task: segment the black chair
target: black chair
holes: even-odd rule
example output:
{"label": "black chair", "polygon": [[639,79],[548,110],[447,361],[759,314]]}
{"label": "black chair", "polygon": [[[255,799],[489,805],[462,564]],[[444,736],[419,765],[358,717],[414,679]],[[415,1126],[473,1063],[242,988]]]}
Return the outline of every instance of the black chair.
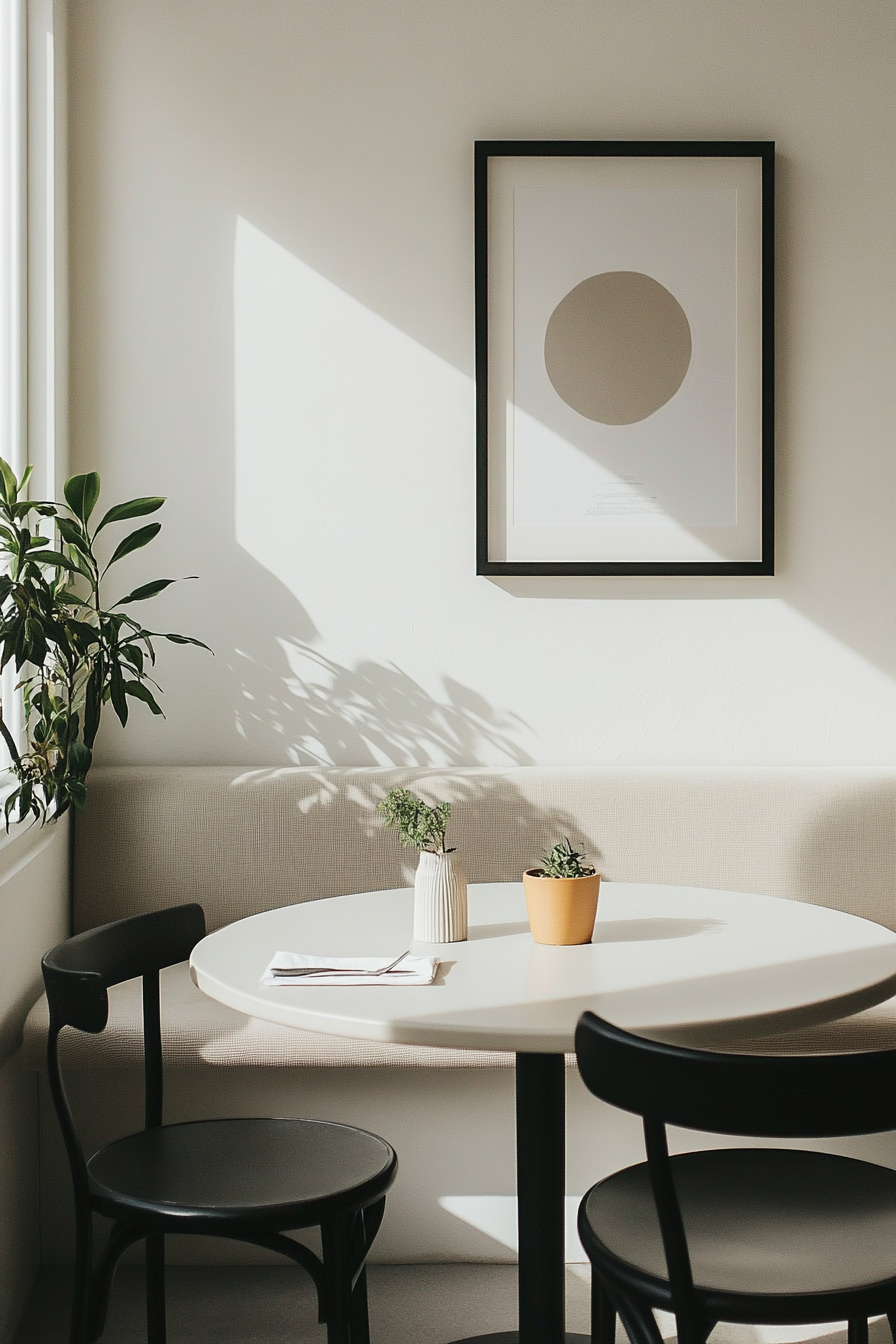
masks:
{"label": "black chair", "polygon": [[642,1116],[648,1161],[615,1173],[590,1189],[579,1206],[578,1231],[592,1265],[592,1333],[595,1344],[611,1342],[617,1311],[632,1344],[662,1344],[652,1307],[675,1312],[679,1344],[703,1344],[717,1321],[778,1325],[847,1320],[849,1344],[868,1344],[867,1317],[885,1313],[896,1339],[896,1171],[855,1159],[798,1149],[734,1148],[669,1155],[665,1124],[714,1133],[762,1138],[817,1138],[882,1132],[896,1128],[896,1050],[833,1056],[766,1057],[708,1052],[658,1043],[628,1033],[587,1012],[577,1026],[576,1049],[581,1074],[590,1091],[613,1106]]}
{"label": "black chair", "polygon": [[[320,1320],[326,1322],[328,1344],[368,1344],[365,1260],[382,1219],[386,1192],[395,1178],[397,1162],[393,1148],[372,1133],[340,1124],[298,1119],[228,1119],[164,1125],[159,969],[186,959],[206,931],[201,906],[188,904],[115,922],[75,936],[48,952],[41,963],[50,1009],[48,1048],[49,1080],[66,1147],[74,1186],[77,1242],[70,1344],[86,1344],[102,1335],[113,1277],[121,1254],[136,1241],[145,1240],[148,1344],[165,1344],[164,1237],[170,1233],[222,1236],[248,1242],[282,1253],[310,1273],[317,1290]],[[142,976],[145,1074],[145,1130],[115,1141],[85,1161],[65,1093],[59,1061],[59,1033],[65,1025],[97,1034],[107,1025],[109,986]],[[93,1212],[113,1220],[105,1250],[93,1267]],[[322,1259],[284,1233],[320,1226]]]}

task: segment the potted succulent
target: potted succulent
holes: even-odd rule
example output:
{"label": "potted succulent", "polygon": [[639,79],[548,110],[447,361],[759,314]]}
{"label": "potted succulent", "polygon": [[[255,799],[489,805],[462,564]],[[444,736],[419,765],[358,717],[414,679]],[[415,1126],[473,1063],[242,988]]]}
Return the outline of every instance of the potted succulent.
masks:
{"label": "potted succulent", "polygon": [[541,867],[527,870],[523,878],[528,915],[533,938],[538,943],[554,945],[583,944],[591,941],[596,916],[601,878],[594,866],[583,862],[585,856],[574,849],[567,836],[542,856]]}
{"label": "potted succulent", "polygon": [[466,879],[453,849],[446,848],[445,839],[452,806],[447,802],[431,806],[406,788],[393,788],[384,796],[377,809],[388,828],[397,827],[402,845],[417,847],[420,852],[415,885],[413,938],[422,942],[435,943],[464,941],[468,933]]}
{"label": "potted succulent", "polygon": [[165,578],[141,584],[105,608],[100,594],[105,574],[120,560],[151,542],[161,529],[159,522],[143,524],[120,539],[104,562],[99,556],[106,527],[153,514],[165,503],[162,497],[140,497],[109,508],[93,527],[90,521],[100,496],[100,477],[95,471],[70,478],[64,486],[65,504],[27,498],[30,467],[19,480],[9,465],[0,457],[0,670],[12,665],[17,675],[16,692],[21,695],[21,739],[0,708],[0,732],[10,755],[10,770],[17,784],[5,800],[5,824],[32,816],[42,825],[86,804],[86,779],[103,707],[109,702],[123,726],[127,722],[130,702],[141,701],[155,714],[163,714],[152,692],[158,689],[149,672],[155,661],[154,639],[207,647],[197,640],[177,634],[159,634],[143,627],[126,609],[154,597],[176,581]]}

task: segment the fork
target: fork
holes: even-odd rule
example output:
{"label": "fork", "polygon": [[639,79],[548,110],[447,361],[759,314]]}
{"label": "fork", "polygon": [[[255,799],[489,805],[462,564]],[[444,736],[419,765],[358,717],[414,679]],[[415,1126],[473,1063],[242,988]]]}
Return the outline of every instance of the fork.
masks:
{"label": "fork", "polygon": [[[274,977],[293,978],[320,975],[370,976],[374,977],[392,972],[409,953],[410,948],[398,956],[394,961],[383,967],[375,969],[355,969],[343,967],[299,967],[295,968],[279,967],[272,967],[270,972]],[[398,971],[397,974],[412,974],[412,971]]]}

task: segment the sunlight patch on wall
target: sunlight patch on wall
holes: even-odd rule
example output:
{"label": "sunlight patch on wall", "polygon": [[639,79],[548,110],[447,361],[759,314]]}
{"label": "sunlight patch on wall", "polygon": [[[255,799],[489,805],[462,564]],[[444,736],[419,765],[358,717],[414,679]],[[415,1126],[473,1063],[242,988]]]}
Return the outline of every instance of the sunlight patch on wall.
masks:
{"label": "sunlight patch on wall", "polygon": [[442,407],[470,380],[243,219],[237,221],[235,259],[236,536],[238,543],[304,601],[314,603],[315,589],[322,581],[330,592],[344,581],[362,586],[375,549],[389,553],[396,513],[419,508],[421,479],[432,474],[432,457],[446,449],[432,425]]}
{"label": "sunlight patch on wall", "polygon": [[[517,1221],[517,1200],[515,1196],[479,1195],[447,1196],[437,1199],[440,1207],[483,1233],[499,1244],[515,1252],[518,1250]],[[577,1210],[582,1196],[566,1196],[565,1205],[565,1259],[567,1263],[584,1263],[587,1259],[576,1230]]]}

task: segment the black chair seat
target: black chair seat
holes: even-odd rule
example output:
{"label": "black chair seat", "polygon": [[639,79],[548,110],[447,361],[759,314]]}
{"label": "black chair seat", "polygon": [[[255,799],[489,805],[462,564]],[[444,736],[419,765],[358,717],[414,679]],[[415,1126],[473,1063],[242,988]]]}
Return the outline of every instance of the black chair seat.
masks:
{"label": "black chair seat", "polygon": [[[896,1282],[896,1171],[848,1158],[803,1150],[732,1149],[686,1153],[670,1159],[687,1240],[695,1288],[706,1293],[777,1297],[822,1294]],[[659,1291],[668,1283],[665,1255],[647,1162],[611,1175],[591,1189],[585,1199],[582,1213],[594,1240],[591,1248],[597,1260],[607,1256],[651,1279]],[[756,1303],[746,1318],[764,1320],[765,1305]]]}
{"label": "black chair seat", "polygon": [[344,1209],[358,1209],[382,1197],[394,1177],[395,1155],[390,1146],[374,1134],[337,1123],[297,1119],[246,1118],[184,1123],[142,1131],[114,1141],[87,1163],[93,1207],[111,1217],[134,1215],[183,1220],[237,1221],[273,1230],[312,1226]]}

